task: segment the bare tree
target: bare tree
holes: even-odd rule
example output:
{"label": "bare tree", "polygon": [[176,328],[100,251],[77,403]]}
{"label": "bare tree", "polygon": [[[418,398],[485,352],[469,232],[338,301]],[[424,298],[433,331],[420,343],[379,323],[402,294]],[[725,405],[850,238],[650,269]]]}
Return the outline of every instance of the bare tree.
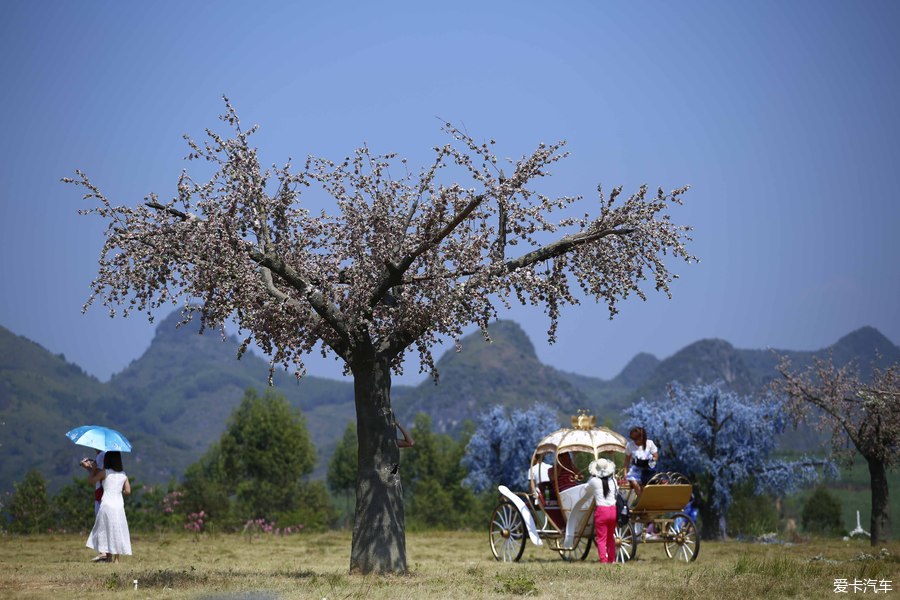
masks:
{"label": "bare tree", "polygon": [[[241,353],[254,339],[276,364],[303,374],[302,356],[319,344],[342,359],[354,382],[359,452],[357,499],[350,564],[351,572],[406,572],[405,528],[394,417],[390,402],[391,374],[400,372],[406,352],[417,352],[421,371],[435,372],[431,348],[444,336],[458,340],[467,325],[477,324],[488,339],[487,325],[515,296],[520,302],[543,307],[550,319],[549,340],[554,341],[560,307],[578,303],[573,284],[587,296],[606,303],[613,318],[618,301],[633,293],[645,299],[640,283],[650,278],[667,296],[673,277],[662,260],[666,254],[691,262],[685,247],[691,228],[672,224],[666,209],[673,203],[680,204],[685,188],[648,197],[646,185],[622,202],[619,187],[606,197],[599,188],[599,215],[550,219],[550,212],[566,210],[578,197],[550,198],[531,189],[529,183],[548,174],[548,167],[565,156],[561,143],[539,146],[533,153],[509,164],[511,174],[505,177],[493,152],[494,142],[481,143],[449,124],[444,127],[452,142],[436,149],[432,163],[414,174],[394,154],[374,155],[364,146],[340,162],[311,157],[297,173],[289,163],[263,171],[248,138],[257,128],[245,131],[227,98],[223,119],[235,133],[227,138],[207,129],[208,139],[202,145],[188,138],[191,159],[210,160],[216,171],[209,181],[197,183],[183,172],[176,197],[164,203],[152,194],[138,207],[113,206],[82,171],[67,181],[84,187],[96,206],[79,212],[98,215],[108,222],[98,275],[87,308],[98,295],[113,316],[119,307],[148,313],[167,303],[184,305],[185,320],[198,313],[203,327],[220,328],[232,318],[246,336]],[[318,186],[337,204],[335,214],[313,213],[300,203],[301,189]]]}
{"label": "bare tree", "polygon": [[798,417],[810,420],[821,430],[832,430],[832,447],[837,457],[850,464],[855,453],[859,453],[867,462],[870,478],[871,500],[871,544],[875,545],[891,539],[889,491],[886,469],[897,464],[900,447],[900,362],[882,370],[874,369],[871,383],[861,382],[858,370],[852,363],[838,369],[831,360],[815,359],[814,364],[802,372],[792,372],[790,360],[783,356],[778,368],[783,378],[772,383],[774,388],[788,398],[790,410]]}

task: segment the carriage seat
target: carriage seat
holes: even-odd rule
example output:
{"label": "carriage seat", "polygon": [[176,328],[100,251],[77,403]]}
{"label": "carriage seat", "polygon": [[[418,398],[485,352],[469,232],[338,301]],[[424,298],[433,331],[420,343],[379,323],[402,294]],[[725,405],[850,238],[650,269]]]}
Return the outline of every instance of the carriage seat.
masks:
{"label": "carriage seat", "polygon": [[655,485],[651,484],[644,487],[637,503],[631,508],[631,512],[670,512],[681,511],[691,499],[692,485],[688,484],[675,484]]}

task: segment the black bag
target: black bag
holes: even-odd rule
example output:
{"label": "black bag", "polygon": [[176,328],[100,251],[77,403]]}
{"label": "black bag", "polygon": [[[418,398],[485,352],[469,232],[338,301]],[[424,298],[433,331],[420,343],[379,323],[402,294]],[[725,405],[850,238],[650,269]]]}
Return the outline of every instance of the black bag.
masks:
{"label": "black bag", "polygon": [[629,521],[630,517],[630,509],[625,498],[622,494],[617,492],[616,497],[616,515],[617,525],[622,526],[626,525]]}
{"label": "black bag", "polygon": [[[641,470],[640,479],[640,486],[646,486],[649,482],[656,474],[656,469],[647,468]],[[668,483],[668,481],[663,481],[659,479],[655,483]]]}

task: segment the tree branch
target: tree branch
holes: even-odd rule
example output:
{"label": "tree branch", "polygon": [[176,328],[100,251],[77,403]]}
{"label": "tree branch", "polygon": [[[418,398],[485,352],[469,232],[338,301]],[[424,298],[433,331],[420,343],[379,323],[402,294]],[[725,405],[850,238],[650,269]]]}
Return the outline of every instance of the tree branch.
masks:
{"label": "tree branch", "polygon": [[[516,259],[503,263],[506,270],[511,272],[538,262],[564,254],[573,248],[582,245],[613,235],[625,236],[633,233],[636,229],[606,229],[581,237],[577,234],[565,237]],[[485,266],[475,270],[457,271],[440,275],[417,275],[402,280],[394,285],[411,285],[421,282],[437,279],[453,279],[471,276],[479,273],[489,266]]]}
{"label": "tree branch", "polygon": [[151,208],[165,212],[180,219],[180,220],[185,221],[195,218],[194,216],[169,206],[164,205],[156,201],[150,201],[145,203],[145,205]]}
{"label": "tree branch", "polygon": [[[261,251],[248,244],[247,249],[248,256],[261,267],[261,274],[264,287],[271,296],[281,301],[288,301],[291,306],[300,311],[306,310],[300,302],[284,293],[275,286],[271,274],[274,271],[308,300],[311,309],[328,323],[343,343],[333,349],[342,357],[351,345],[349,330],[339,309],[325,298],[324,294],[273,253]],[[144,203],[148,207],[165,212],[183,221],[194,220],[195,216],[155,201]],[[267,245],[264,239],[263,246]]]}
{"label": "tree branch", "polygon": [[459,213],[431,238],[423,242],[415,249],[397,263],[391,262],[387,263],[380,282],[371,295],[368,304],[371,310],[378,304],[391,288],[401,283],[403,275],[417,258],[430,249],[437,246],[482,203],[486,196],[482,194],[474,197]]}
{"label": "tree branch", "polygon": [[[596,241],[611,235],[625,236],[635,232],[635,228],[621,229],[601,229],[592,233],[580,233],[566,236],[554,242],[520,257],[503,263],[503,268],[510,272],[529,266],[538,262],[562,255],[579,246]],[[401,351],[421,335],[422,331],[404,335],[395,332],[380,345],[380,353],[387,355]],[[410,279],[402,280],[385,288],[382,297],[393,285],[407,285],[436,278],[434,276],[416,276]],[[471,271],[457,272],[441,276],[447,278],[453,278],[473,275],[489,267],[485,266],[481,269]],[[400,269],[396,265],[392,265],[388,268]]]}
{"label": "tree branch", "polygon": [[299,292],[306,298],[313,310],[331,326],[337,336],[350,348],[352,342],[349,329],[339,308],[325,298],[324,294],[287,264],[279,257],[271,253],[264,254],[257,249],[250,246],[247,251],[251,259],[264,268],[270,269],[281,277],[292,287]]}
{"label": "tree branch", "polygon": [[515,259],[505,262],[505,268],[510,272],[565,254],[575,248],[598,240],[611,235],[626,236],[637,230],[633,228],[621,229],[604,229],[591,233],[582,232],[565,236],[558,240]]}

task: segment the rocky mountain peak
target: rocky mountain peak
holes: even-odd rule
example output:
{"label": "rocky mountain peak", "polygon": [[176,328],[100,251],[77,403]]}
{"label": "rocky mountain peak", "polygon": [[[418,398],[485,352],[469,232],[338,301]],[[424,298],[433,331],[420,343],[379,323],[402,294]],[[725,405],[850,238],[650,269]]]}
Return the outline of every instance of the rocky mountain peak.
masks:
{"label": "rocky mountain peak", "polygon": [[617,384],[630,387],[638,387],[650,378],[660,362],[658,358],[651,354],[645,352],[641,352],[633,357],[618,375],[612,380]]}

